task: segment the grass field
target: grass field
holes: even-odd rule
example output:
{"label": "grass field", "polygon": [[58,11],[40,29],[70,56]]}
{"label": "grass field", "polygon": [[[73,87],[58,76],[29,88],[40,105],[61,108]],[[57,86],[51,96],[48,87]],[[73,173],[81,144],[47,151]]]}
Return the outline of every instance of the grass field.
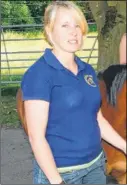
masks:
{"label": "grass field", "polygon": [[[42,33],[40,33],[33,38],[41,38],[44,40],[38,40],[20,41],[6,41],[4,46],[4,44],[2,41],[1,47],[1,51],[4,52],[5,52],[5,46],[6,44],[6,48],[7,52],[18,52],[20,53],[13,54],[9,54],[6,56],[4,53],[1,58],[3,60],[7,60],[7,57],[9,62],[5,61],[6,62],[2,62],[1,66],[2,68],[5,67],[9,68],[14,67],[20,67],[17,69],[10,69],[10,73],[13,75],[17,75],[22,74],[24,73],[26,69],[23,68],[23,67],[32,65],[35,61],[35,60],[41,56],[46,47],[50,47],[44,39],[44,37]],[[4,35],[4,39],[18,39],[29,38],[33,37],[33,36],[22,34],[18,34],[11,32],[13,33],[5,33]],[[85,38],[84,41],[83,49],[88,49],[92,48],[95,38]],[[80,57],[88,57],[90,53],[90,51],[78,51],[76,54]],[[91,58],[89,62],[92,64],[96,64],[97,63],[97,59],[95,59]],[[2,69],[2,74],[9,74],[9,70],[7,69]],[[93,51],[92,54],[92,56],[98,56],[98,52],[97,51]],[[9,60],[16,60],[19,59],[26,59],[26,61],[12,61],[12,62]],[[89,35],[95,36],[98,34],[95,32],[91,33],[87,34]],[[24,51],[33,51],[33,53],[28,53],[30,54],[25,53],[21,53]],[[42,53],[34,53],[34,51],[42,51]],[[98,43],[96,43],[95,48],[98,49]],[[27,59],[33,59],[33,61],[27,61]],[[83,60],[87,62],[87,59],[83,59]]]}
{"label": "grass field", "polygon": [[0,109],[1,107],[0,116],[0,125],[5,127],[9,127],[9,128],[11,127],[16,128],[20,126],[20,122],[18,118],[16,107],[16,93],[19,86],[19,85],[16,84],[16,85],[3,86],[1,90],[2,98],[1,104]]}
{"label": "grass field", "polygon": [[[2,126],[11,127],[19,127],[20,125],[20,121],[19,121],[16,109],[16,102],[15,98],[17,90],[19,86],[19,84],[5,84],[7,85],[2,85],[2,95],[1,110],[0,122]],[[50,47],[45,40],[33,40],[31,41],[6,41],[6,48],[7,52],[18,52],[29,51],[33,51],[33,53],[27,54],[24,53],[8,54],[8,60],[16,59],[35,59],[39,58],[42,54],[42,53],[35,54],[34,51],[44,51],[46,47]],[[6,61],[1,64],[2,67],[8,67],[8,63],[9,64],[9,68],[14,67],[19,67],[19,69],[10,69],[11,77],[13,81],[16,80],[20,80],[22,76],[26,69],[21,68],[25,66],[29,67],[33,62],[34,64],[35,60],[31,61],[15,61],[7,63]],[[44,39],[43,35],[41,32],[37,34],[26,34],[28,33],[22,34],[18,34],[11,32],[4,34],[4,39],[14,39],[35,38],[42,38]],[[88,49],[92,48],[95,38],[89,38],[85,37],[84,42],[83,49]],[[7,81],[5,80],[10,80],[7,76],[3,76],[9,74],[9,70],[7,69],[3,69],[2,68],[1,73],[2,74],[1,79]],[[91,51],[78,51],[77,54],[80,57],[89,56],[90,52]],[[95,59],[91,58],[89,62],[93,65],[97,63],[97,59]],[[5,46],[3,42],[1,44],[1,51],[5,53]],[[93,50],[92,55],[93,56],[98,56],[98,52]],[[88,36],[95,36],[98,34],[95,32],[91,33],[89,33]],[[2,54],[2,60],[6,60],[6,55]],[[98,49],[98,43],[96,43],[95,48]],[[87,59],[83,59],[83,60],[87,62]]]}

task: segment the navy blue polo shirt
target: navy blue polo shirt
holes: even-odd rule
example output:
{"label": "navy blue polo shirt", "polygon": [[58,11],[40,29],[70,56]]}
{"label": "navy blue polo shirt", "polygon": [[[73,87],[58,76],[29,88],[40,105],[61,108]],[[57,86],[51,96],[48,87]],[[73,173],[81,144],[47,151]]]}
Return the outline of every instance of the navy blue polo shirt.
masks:
{"label": "navy blue polo shirt", "polygon": [[25,73],[22,80],[21,86],[23,93],[23,100],[44,100],[50,103],[49,110],[49,114],[47,127],[46,134],[46,138],[51,148],[57,167],[63,167],[83,164],[89,162],[95,158],[99,155],[102,149],[101,144],[101,140],[100,131],[97,120],[97,113],[100,107],[101,97],[99,89],[98,82],[94,69],[88,64],[82,61],[75,55],[75,61],[78,66],[78,74],[76,75],[74,74],[62,65],[52,52],[51,49],[46,49],[44,55],[39,58]]}

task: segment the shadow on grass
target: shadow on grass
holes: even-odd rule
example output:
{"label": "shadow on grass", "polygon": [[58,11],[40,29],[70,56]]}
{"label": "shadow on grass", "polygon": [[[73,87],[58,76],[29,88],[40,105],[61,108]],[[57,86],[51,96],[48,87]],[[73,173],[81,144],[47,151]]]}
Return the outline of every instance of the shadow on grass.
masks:
{"label": "shadow on grass", "polygon": [[4,96],[16,96],[17,91],[19,87],[19,85],[14,85],[16,86],[12,85],[14,86],[3,86],[1,89],[1,95]]}
{"label": "shadow on grass", "polygon": [[2,97],[0,98],[2,98],[1,105],[1,110],[0,123],[2,127],[11,128],[19,128],[21,126],[17,111],[16,102],[16,94],[19,87],[19,85],[15,84],[16,85],[12,84],[14,85],[5,85],[1,87],[1,93]]}

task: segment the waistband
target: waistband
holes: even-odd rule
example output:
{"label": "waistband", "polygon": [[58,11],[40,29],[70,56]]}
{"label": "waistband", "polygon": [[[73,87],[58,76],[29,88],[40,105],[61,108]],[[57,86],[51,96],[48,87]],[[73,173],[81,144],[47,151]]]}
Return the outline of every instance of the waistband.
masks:
{"label": "waistband", "polygon": [[63,173],[68,172],[74,170],[78,170],[90,167],[90,166],[96,162],[101,156],[103,152],[103,150],[97,157],[88,163],[83,164],[81,165],[71,166],[67,167],[57,168],[58,172]]}

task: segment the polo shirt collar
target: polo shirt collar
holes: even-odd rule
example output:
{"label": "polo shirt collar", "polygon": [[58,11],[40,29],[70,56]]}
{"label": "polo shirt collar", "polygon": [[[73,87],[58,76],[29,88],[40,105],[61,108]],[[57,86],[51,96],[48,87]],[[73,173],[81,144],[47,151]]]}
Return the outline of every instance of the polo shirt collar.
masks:
{"label": "polo shirt collar", "polygon": [[[44,55],[43,56],[46,61],[48,64],[49,65],[54,68],[60,70],[65,69],[65,68],[56,57],[52,52],[50,48],[46,48],[45,51]],[[80,71],[84,69],[85,69],[86,66],[85,63],[80,60],[80,58],[75,55],[75,60],[78,66],[79,70]]]}

